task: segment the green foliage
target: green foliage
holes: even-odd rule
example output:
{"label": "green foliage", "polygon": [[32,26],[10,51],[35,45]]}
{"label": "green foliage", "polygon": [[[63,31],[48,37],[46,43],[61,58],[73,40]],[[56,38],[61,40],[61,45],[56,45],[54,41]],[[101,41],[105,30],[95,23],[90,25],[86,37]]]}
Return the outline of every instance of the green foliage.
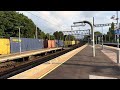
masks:
{"label": "green foliage", "polygon": [[98,31],[96,31],[95,33],[94,31],[94,35],[102,35],[102,33]]}
{"label": "green foliage", "polygon": [[[102,35],[102,33],[98,31],[97,31],[95,32],[94,33],[95,37],[94,38],[96,43],[96,39],[98,43],[98,37],[101,37]],[[89,38],[85,39],[88,40],[88,39]],[[97,36],[97,37],[96,38],[96,36]]]}
{"label": "green foliage", "polygon": [[68,41],[66,40],[70,41],[68,40],[72,41],[70,40],[75,40],[75,37],[71,35],[64,35],[64,41]]}
{"label": "green foliage", "polygon": [[44,32],[42,31],[40,30],[42,29],[37,28],[37,34],[39,39],[45,39],[45,35],[46,36]]}
{"label": "green foliage", "polygon": [[45,36],[45,39],[50,39],[50,34],[48,32]]}
{"label": "green foliage", "polygon": [[59,32],[57,31],[53,33],[53,34],[55,38],[55,39],[59,40],[63,40],[64,38],[64,36],[62,32],[60,30]]}
{"label": "green foliage", "polygon": [[55,39],[54,35],[50,35],[50,40],[55,40]]}
{"label": "green foliage", "polygon": [[114,24],[113,21],[110,28],[109,26],[109,31],[107,33],[107,41],[112,42],[113,42],[115,38],[114,28]]}
{"label": "green foliage", "polygon": [[[19,37],[19,31],[18,27],[20,27],[21,35],[22,38],[35,38],[36,32],[36,27],[32,20],[27,17],[28,16],[24,16],[24,15],[19,13],[15,11],[0,11],[0,37],[8,37],[6,38],[13,37]],[[57,32],[59,31],[54,32],[54,34],[52,35],[47,34],[49,33],[45,34],[40,28],[37,28],[37,33],[39,34],[37,34],[39,39],[49,39],[49,38],[53,40],[53,39],[64,40],[64,36],[62,32],[61,31]],[[68,38],[68,35],[66,39],[69,40],[73,40],[76,38],[73,36],[69,36]]]}
{"label": "green foliage", "polygon": [[[24,15],[14,11],[0,11],[0,34],[1,38],[2,36],[10,38],[8,37],[17,37],[20,35],[18,34],[19,32],[17,27],[22,26],[24,27],[21,27],[21,37],[28,38],[34,38],[35,36],[36,27],[32,20],[30,19],[26,16],[24,16]],[[38,28],[38,38],[45,38],[45,33],[43,32]]]}

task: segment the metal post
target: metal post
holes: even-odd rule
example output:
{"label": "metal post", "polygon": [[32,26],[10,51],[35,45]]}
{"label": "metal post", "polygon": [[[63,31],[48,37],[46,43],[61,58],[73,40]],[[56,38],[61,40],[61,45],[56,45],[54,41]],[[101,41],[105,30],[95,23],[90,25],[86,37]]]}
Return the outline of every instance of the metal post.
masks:
{"label": "metal post", "polygon": [[115,44],[116,42],[116,33],[115,35]]}
{"label": "metal post", "polygon": [[119,63],[120,61],[119,62],[120,58],[120,54],[119,45],[119,35],[117,35],[117,44],[118,42],[117,46],[118,44],[117,48],[118,46],[117,55],[117,63]]}
{"label": "metal post", "polygon": [[103,49],[103,26],[102,28],[102,51]]}
{"label": "metal post", "polygon": [[20,34],[20,26],[19,29],[19,45],[20,55],[21,53],[21,45]]}
{"label": "metal post", "polygon": [[92,24],[88,21],[75,22],[72,24],[81,23],[85,23],[89,24],[91,28],[91,33],[92,31],[91,35],[92,33],[92,41],[93,47],[92,45],[93,49],[92,47],[93,51],[93,57],[95,57],[95,48],[94,35],[94,27],[93,29],[94,25],[94,16],[93,18],[93,24]]}
{"label": "metal post", "polygon": [[38,38],[37,33],[37,25],[36,28],[36,40]]}
{"label": "metal post", "polygon": [[93,25],[91,25],[92,35],[93,33],[92,37],[93,36],[92,40],[93,38],[93,57],[95,57],[95,48],[94,35],[94,16],[93,19]]}
{"label": "metal post", "polygon": [[[117,63],[119,63],[119,33],[117,36],[117,49],[118,47],[117,54]],[[116,12],[117,16],[117,25],[118,27],[116,28],[119,28],[118,17],[118,11]]]}
{"label": "metal post", "polygon": [[106,42],[106,34],[105,36],[105,44]]}
{"label": "metal post", "polygon": [[[94,29],[93,32],[93,38],[92,36],[93,42],[93,57],[95,57],[95,48],[94,37]],[[92,29],[93,29],[93,28],[92,27]]]}
{"label": "metal post", "polygon": [[97,43],[97,34],[96,36],[96,45]]}
{"label": "metal post", "polygon": [[117,46],[119,49],[119,35],[117,35]]}
{"label": "metal post", "polygon": [[[90,28],[89,30],[89,37],[90,35]],[[89,38],[89,45],[90,43],[90,36]]]}
{"label": "metal post", "polygon": [[[117,28],[119,28],[118,19],[118,11],[116,12],[117,16]],[[118,39],[117,37],[118,41],[117,39],[118,45],[117,46],[119,49],[119,35],[117,35]]]}

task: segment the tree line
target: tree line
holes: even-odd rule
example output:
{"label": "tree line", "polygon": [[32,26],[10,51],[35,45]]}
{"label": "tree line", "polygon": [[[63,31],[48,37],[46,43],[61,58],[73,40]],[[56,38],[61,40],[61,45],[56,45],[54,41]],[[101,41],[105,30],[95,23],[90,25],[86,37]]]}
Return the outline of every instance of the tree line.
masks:
{"label": "tree line", "polygon": [[[36,26],[33,21],[26,16],[18,12],[14,11],[0,11],[0,37],[4,38],[15,37],[19,37],[19,32],[18,27],[21,26],[22,26],[21,29],[21,37],[24,38],[35,38],[36,36],[35,37],[36,30]],[[37,33],[38,39],[51,39],[66,40],[74,40],[75,38],[74,36],[70,35],[64,35],[61,31],[57,31],[53,33],[53,35],[48,34],[50,33],[44,33],[44,31],[43,31],[39,28],[37,26]]]}
{"label": "tree line", "polygon": [[[115,39],[115,34],[114,30],[115,32],[115,27],[113,21],[111,25],[112,26],[110,26],[108,31],[107,34],[103,34],[103,38],[104,42],[116,42]],[[97,36],[101,37],[102,35],[102,33],[98,31],[96,31],[95,34],[95,39],[96,41],[96,36]]]}

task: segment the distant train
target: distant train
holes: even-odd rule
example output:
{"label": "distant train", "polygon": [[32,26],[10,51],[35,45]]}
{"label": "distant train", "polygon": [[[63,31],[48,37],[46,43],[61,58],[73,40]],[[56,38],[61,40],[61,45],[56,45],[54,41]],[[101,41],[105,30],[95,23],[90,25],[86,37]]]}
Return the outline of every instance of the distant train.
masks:
{"label": "distant train", "polygon": [[19,53],[21,49],[21,52],[33,50],[35,50],[47,48],[64,47],[68,47],[79,43],[81,42],[78,40],[69,41],[57,40],[46,40],[40,39],[26,38],[20,38],[20,41],[18,37],[10,37],[9,39],[1,38],[0,39],[0,55],[5,54],[15,53]]}

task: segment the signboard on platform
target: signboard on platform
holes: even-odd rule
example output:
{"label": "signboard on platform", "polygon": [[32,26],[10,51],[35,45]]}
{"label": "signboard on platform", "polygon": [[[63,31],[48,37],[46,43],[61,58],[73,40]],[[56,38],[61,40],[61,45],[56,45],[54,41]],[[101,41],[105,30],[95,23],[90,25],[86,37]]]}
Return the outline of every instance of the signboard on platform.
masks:
{"label": "signboard on platform", "polygon": [[117,34],[118,35],[119,34],[120,36],[120,29],[118,29],[114,31],[116,35]]}

